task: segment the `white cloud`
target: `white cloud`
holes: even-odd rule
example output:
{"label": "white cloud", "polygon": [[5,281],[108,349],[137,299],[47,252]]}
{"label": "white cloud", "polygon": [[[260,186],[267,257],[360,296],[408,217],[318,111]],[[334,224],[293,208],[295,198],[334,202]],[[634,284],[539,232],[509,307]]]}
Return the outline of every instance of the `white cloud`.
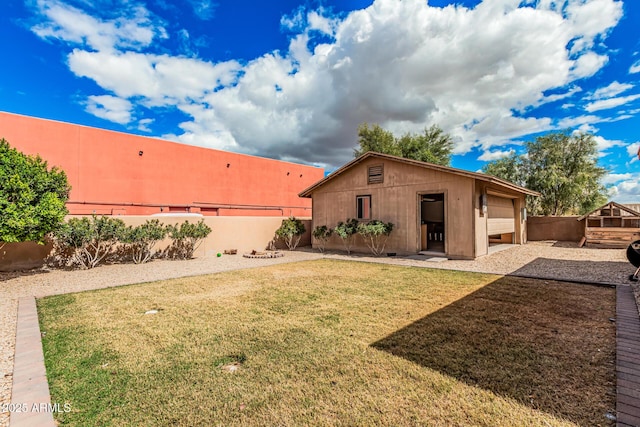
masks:
{"label": "white cloud", "polygon": [[625,178],[621,181],[609,187],[612,198],[619,203],[633,203],[637,204],[640,203],[640,174],[633,174],[630,178]]}
{"label": "white cloud", "polygon": [[626,143],[622,141],[618,140],[608,140],[601,136],[595,135],[594,137],[600,157],[602,157],[607,154],[606,151],[614,147],[622,147],[626,145]]}
{"label": "white cloud", "polygon": [[233,84],[240,67],[236,60],[214,64],[196,59],[163,55],[142,54],[135,52],[118,53],[108,52],[91,52],[75,49],[69,56],[69,67],[78,76],[90,78],[102,87],[123,98],[142,97],[146,99],[145,104],[150,106],[173,105],[184,99],[200,99],[208,92],[218,87]]}
{"label": "white cloud", "polygon": [[589,123],[585,123],[581,125],[580,125],[577,130],[582,133],[586,133],[595,134],[598,132],[598,128]]}
{"label": "white cloud", "polygon": [[514,153],[515,153],[515,149],[509,149],[511,150],[502,151],[498,150],[492,151],[485,151],[482,155],[478,157],[478,160],[483,161],[493,161],[508,157]]}
{"label": "white cloud", "polygon": [[89,96],[87,100],[86,111],[100,118],[121,124],[128,124],[131,120],[131,116],[132,104],[128,100],[108,95],[102,95],[98,96]]}
{"label": "white cloud", "polygon": [[310,30],[316,30],[328,35],[334,35],[336,27],[340,23],[335,19],[331,19],[325,16],[320,13],[315,11],[310,11],[307,16],[308,24]]}
{"label": "white cloud", "polygon": [[137,129],[144,132],[151,132],[151,130],[149,126],[156,120],[148,118],[146,119],[142,119],[138,121],[138,127]]}
{"label": "white cloud", "polygon": [[149,45],[155,37],[166,37],[164,29],[155,27],[150,18],[148,11],[140,6],[128,10],[129,17],[123,17],[113,20],[102,21],[89,15],[78,9],[56,0],[38,0],[39,13],[48,19],[40,24],[33,27],[33,31],[42,38],[54,38],[80,45],[85,45],[95,50],[112,50],[116,48],[139,49]]}
{"label": "white cloud", "polygon": [[593,0],[589,1],[581,0],[568,0],[566,7],[566,14],[571,22],[575,37],[575,41],[571,52],[580,52],[593,47],[595,39],[608,32],[611,28],[615,26],[622,16],[623,12],[622,7],[622,1],[614,2],[607,0]]}
{"label": "white cloud", "polygon": [[194,13],[199,19],[204,20],[211,20],[218,5],[210,0],[188,0],[189,4],[192,6]]}
{"label": "white cloud", "polygon": [[640,99],[640,94],[636,95],[631,95],[623,97],[619,97],[604,99],[592,102],[586,105],[585,108],[586,111],[591,112],[614,108],[623,105],[627,104],[636,100],[636,99]]}
{"label": "white cloud", "polygon": [[603,185],[615,184],[624,181],[628,181],[634,178],[636,174],[629,173],[626,173],[622,174],[607,174],[601,181]]}
{"label": "white cloud", "polygon": [[282,15],[280,22],[280,26],[290,31],[300,31],[304,29],[305,21],[305,9],[303,6],[299,6],[294,12],[289,15]]}
{"label": "white cloud", "polygon": [[640,141],[628,145],[627,148],[627,152],[632,158],[637,159],[639,150],[640,150]]}
{"label": "white cloud", "polygon": [[594,99],[605,99],[617,96],[621,93],[626,91],[634,87],[634,85],[627,83],[622,84],[616,81],[615,81],[605,87],[597,89],[593,94],[591,98]]}
{"label": "white cloud", "polygon": [[630,68],[629,71],[630,74],[640,73],[640,61],[636,61]]}
{"label": "white cloud", "polygon": [[[72,17],[64,20],[41,5],[45,21],[33,30],[42,37],[55,37],[76,47],[68,56],[69,67],[76,75],[91,79],[108,92],[147,108],[175,106],[190,118],[180,125],[184,133],[166,136],[192,144],[212,146],[268,156],[337,165],[351,158],[360,122],[375,122],[398,133],[417,132],[434,123],[455,136],[455,153],[463,154],[478,146],[484,150],[509,144],[511,139],[556,127],[548,117],[521,117],[522,112],[546,102],[562,99],[578,90],[576,80],[596,74],[608,61],[601,42],[621,17],[622,3],[614,0],[578,0],[530,2],[523,8],[518,0],[485,0],[474,8],[453,5],[443,8],[429,6],[424,0],[375,0],[370,7],[337,17],[322,9],[310,10],[301,8],[281,20],[281,26],[292,32],[290,45],[287,51],[265,54],[243,65],[235,61],[212,63],[201,59],[146,53],[138,49],[167,34],[143,10],[114,21],[100,20],[60,2],[51,3]],[[598,123],[585,117],[569,119],[578,124]],[[545,96],[552,89],[563,94]],[[129,28],[122,37],[119,28]],[[322,44],[315,43],[319,32]]]}
{"label": "white cloud", "polygon": [[593,52],[587,52],[578,58],[575,62],[571,70],[572,75],[574,79],[586,78],[592,76],[604,66],[608,61],[608,56],[604,55],[600,55]]}
{"label": "white cloud", "polygon": [[[576,86],[563,93],[550,95],[546,96],[540,100],[540,104],[558,101],[572,96],[577,93],[582,91],[582,88]],[[573,105],[566,104],[562,106],[564,109],[565,105],[568,107]]]}

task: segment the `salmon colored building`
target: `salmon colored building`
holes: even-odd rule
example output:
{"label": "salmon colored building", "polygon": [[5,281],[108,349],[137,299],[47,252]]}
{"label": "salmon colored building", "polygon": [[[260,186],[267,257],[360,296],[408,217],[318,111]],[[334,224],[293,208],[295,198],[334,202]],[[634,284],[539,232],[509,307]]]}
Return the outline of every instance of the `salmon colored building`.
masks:
{"label": "salmon colored building", "polygon": [[0,138],[6,139],[11,146],[27,154],[39,155],[52,166],[57,166],[65,171],[72,188],[67,206],[72,215],[92,214],[105,215],[147,215],[159,213],[187,212],[218,216],[311,216],[311,200],[299,197],[298,193],[324,177],[323,168],[193,146],[157,139],[8,113],[0,111]]}

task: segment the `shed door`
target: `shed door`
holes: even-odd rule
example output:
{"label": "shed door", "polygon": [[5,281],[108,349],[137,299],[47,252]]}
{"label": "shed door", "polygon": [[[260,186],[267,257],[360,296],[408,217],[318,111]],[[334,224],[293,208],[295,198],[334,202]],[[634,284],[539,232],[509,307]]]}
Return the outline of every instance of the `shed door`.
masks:
{"label": "shed door", "polygon": [[513,199],[500,197],[491,195],[488,195],[487,199],[488,215],[487,223],[488,231],[488,235],[496,235],[516,232],[515,231],[515,215]]}

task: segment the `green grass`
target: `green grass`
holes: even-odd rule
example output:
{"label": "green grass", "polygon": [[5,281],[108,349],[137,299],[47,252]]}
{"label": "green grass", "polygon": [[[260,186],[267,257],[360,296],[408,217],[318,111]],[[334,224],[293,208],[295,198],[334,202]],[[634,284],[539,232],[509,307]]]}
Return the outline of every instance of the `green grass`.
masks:
{"label": "green grass", "polygon": [[[615,409],[614,351],[615,328],[608,318],[615,316],[615,295],[613,289],[488,275],[351,262],[320,260],[45,298],[38,301],[46,365],[53,402],[72,404],[72,412],[55,414],[60,425],[176,425],[263,426],[336,425],[428,425],[469,426],[608,425],[603,413]],[[160,311],[154,315],[143,314],[152,308]]]}

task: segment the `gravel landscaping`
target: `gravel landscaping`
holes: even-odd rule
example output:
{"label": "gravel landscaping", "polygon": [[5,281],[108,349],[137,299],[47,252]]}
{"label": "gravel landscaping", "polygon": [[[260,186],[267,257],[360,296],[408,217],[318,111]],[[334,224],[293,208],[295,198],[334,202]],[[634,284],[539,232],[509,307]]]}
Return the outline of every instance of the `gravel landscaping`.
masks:
{"label": "gravel landscaping", "polygon": [[[91,270],[66,271],[62,270],[41,270],[19,273],[0,273],[0,405],[10,403],[17,308],[18,297],[33,295],[37,297],[117,286],[187,276],[197,275],[290,262],[309,260],[323,257],[407,265],[501,274],[508,274],[582,282],[616,284],[629,284],[628,277],[636,269],[627,261],[624,249],[602,249],[578,248],[572,242],[533,242],[526,245],[514,246],[473,261],[461,261],[449,260],[436,262],[426,260],[422,257],[372,257],[361,255],[328,254],[324,255],[306,250],[285,253],[285,257],[265,259],[251,259],[236,255],[212,256],[186,261],[156,261],[143,265],[123,264],[102,266]],[[7,413],[0,413],[0,426],[7,426],[9,419]]]}

